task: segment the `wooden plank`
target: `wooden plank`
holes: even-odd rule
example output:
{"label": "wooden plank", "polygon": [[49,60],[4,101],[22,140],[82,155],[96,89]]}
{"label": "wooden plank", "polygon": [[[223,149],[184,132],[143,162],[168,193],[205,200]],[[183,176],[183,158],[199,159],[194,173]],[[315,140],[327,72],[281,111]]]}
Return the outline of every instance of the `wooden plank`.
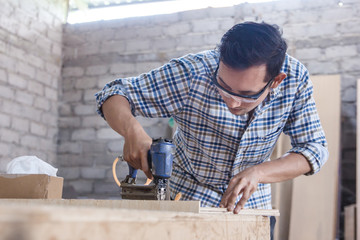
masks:
{"label": "wooden plank", "polygon": [[313,240],[327,240],[336,238],[337,211],[338,205],[338,178],[339,174],[338,169],[340,154],[340,107],[341,103],[340,92],[340,75],[329,75],[327,76],[312,76],[312,81],[314,85],[314,97],[322,125],[328,142],[329,158],[327,162],[319,173],[313,176],[302,176],[294,179],[293,184],[289,239],[292,240]]}
{"label": "wooden plank", "polygon": [[0,226],[1,238],[6,239],[46,240],[55,239],[59,240],[68,239],[85,239],[89,240],[108,239],[147,240],[158,239],[180,240],[187,239],[208,239],[241,240],[250,239],[257,240],[269,239],[270,234],[269,217],[249,215],[221,214],[203,214],[179,212],[154,211],[119,209],[112,209],[100,207],[85,207],[42,205],[12,205],[0,204]]}
{"label": "wooden plank", "polygon": [[[241,215],[245,215],[264,216],[280,216],[280,214],[279,210],[275,209],[243,209],[237,214]],[[229,212],[226,208],[217,208],[205,207],[201,207],[200,209],[200,213],[216,213],[233,214],[233,212]]]}
{"label": "wooden plank", "polygon": [[347,240],[356,240],[356,204],[354,204],[344,207],[345,218],[344,225],[344,239]]}
{"label": "wooden plank", "polygon": [[167,211],[186,212],[200,213],[200,201],[169,201],[147,200],[106,200],[84,199],[0,199],[0,205],[49,205],[66,206],[89,207],[112,208],[134,209],[139,210]]}
{"label": "wooden plank", "polygon": [[[10,206],[14,205],[16,206],[20,205],[24,206],[33,205],[49,205],[62,206],[85,207],[110,208],[123,209],[145,210],[156,211],[190,212],[193,213],[209,213],[213,214],[220,213],[234,214],[232,212],[228,212],[225,208],[220,208],[200,207],[200,201],[172,201],[138,200],[106,200],[84,199],[0,199],[0,205]],[[266,210],[258,209],[243,209],[239,214],[241,215],[278,216],[280,215],[279,210],[275,209]]]}

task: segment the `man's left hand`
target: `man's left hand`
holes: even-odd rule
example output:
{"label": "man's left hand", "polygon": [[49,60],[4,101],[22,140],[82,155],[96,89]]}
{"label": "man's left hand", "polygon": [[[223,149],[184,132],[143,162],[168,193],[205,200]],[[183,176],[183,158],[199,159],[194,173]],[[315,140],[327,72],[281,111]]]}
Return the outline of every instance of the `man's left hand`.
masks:
{"label": "man's left hand", "polygon": [[[252,167],[248,168],[234,176],[230,181],[227,189],[224,194],[220,203],[220,207],[226,207],[228,211],[232,211],[237,215],[241,209],[243,209],[245,204],[252,194],[256,191],[259,181],[259,174],[255,165]],[[241,194],[243,195],[235,207],[235,203],[237,198]]]}

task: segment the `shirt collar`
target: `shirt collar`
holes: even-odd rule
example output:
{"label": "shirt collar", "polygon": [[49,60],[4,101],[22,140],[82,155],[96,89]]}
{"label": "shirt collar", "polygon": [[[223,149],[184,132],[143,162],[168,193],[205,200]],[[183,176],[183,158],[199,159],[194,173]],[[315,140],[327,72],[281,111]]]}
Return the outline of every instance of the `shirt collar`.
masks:
{"label": "shirt collar", "polygon": [[272,101],[277,98],[281,96],[282,96],[282,91],[280,91],[280,86],[276,86],[278,87],[271,89],[271,91],[269,95],[269,101]]}

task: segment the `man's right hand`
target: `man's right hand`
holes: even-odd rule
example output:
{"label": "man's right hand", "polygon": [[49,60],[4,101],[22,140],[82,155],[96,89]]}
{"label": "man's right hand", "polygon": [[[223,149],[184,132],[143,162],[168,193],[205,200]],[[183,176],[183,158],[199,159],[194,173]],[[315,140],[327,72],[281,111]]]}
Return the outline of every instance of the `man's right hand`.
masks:
{"label": "man's right hand", "polygon": [[148,152],[150,148],[152,143],[152,139],[148,136],[140,124],[139,126],[135,126],[134,125],[135,129],[129,130],[127,136],[125,136],[125,142],[123,150],[123,157],[126,162],[136,169],[141,169],[149,179],[152,179],[152,175],[148,165]]}
{"label": "man's right hand", "polygon": [[129,103],[125,97],[118,95],[114,95],[106,100],[102,106],[102,110],[106,120],[111,128],[121,135],[125,138],[125,142],[123,152],[123,158],[134,168],[142,170],[148,178],[152,179],[152,175],[149,169],[147,158],[148,151],[152,143],[152,139],[148,136],[143,128],[133,115],[132,115]]}

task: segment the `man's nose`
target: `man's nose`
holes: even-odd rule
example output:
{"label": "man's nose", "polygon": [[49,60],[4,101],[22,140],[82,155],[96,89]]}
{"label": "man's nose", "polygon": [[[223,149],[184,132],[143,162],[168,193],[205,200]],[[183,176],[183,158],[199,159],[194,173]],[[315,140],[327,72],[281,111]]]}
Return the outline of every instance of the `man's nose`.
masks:
{"label": "man's nose", "polygon": [[236,108],[241,106],[242,105],[242,101],[239,99],[236,100],[231,97],[230,99],[229,97],[227,103],[230,108]]}

